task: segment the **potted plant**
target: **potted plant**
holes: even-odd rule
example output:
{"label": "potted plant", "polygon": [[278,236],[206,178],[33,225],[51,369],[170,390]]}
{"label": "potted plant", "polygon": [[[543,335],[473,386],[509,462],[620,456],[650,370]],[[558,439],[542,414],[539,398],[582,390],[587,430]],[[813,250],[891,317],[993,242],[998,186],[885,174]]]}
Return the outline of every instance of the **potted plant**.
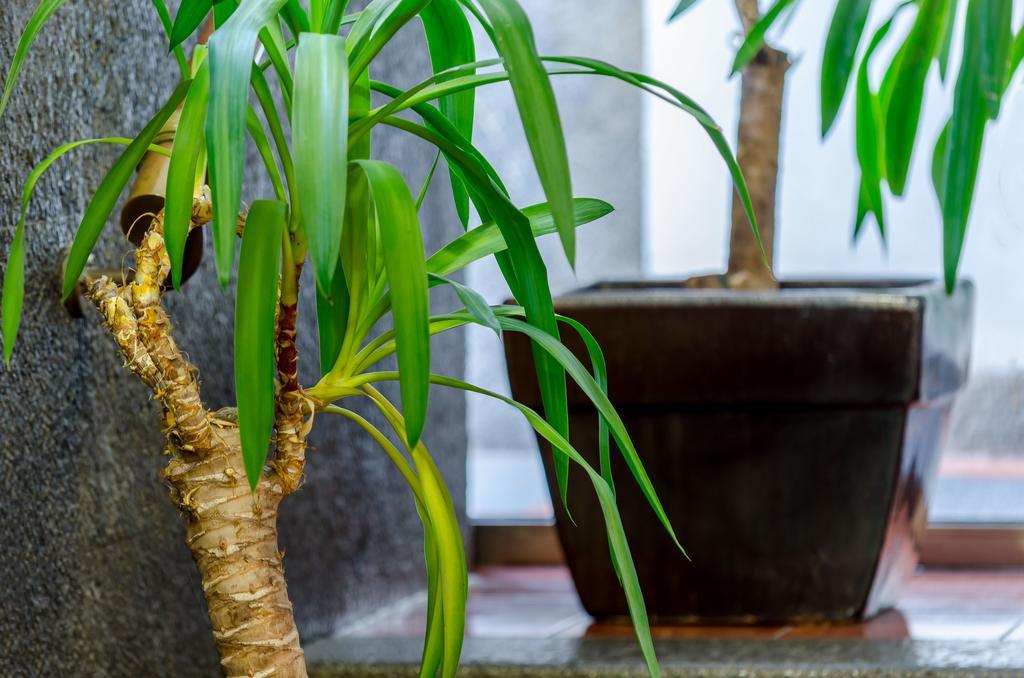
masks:
{"label": "potted plant", "polygon": [[[10,362],[24,299],[25,218],[38,177],[65,154],[87,143],[116,143],[125,147],[89,202],[64,264],[63,294],[94,304],[130,370],[148,385],[164,410],[167,462],[162,474],[186,523],[186,540],[201,576],[215,642],[226,675],[306,675],[304,658],[286,587],[276,521],[278,507],[304,483],[307,435],[315,422],[326,415],[341,416],[376,441],[407,483],[424,531],[428,610],[421,675],[456,675],[465,624],[467,567],[455,511],[440,474],[420,438],[428,419],[428,388],[435,384],[498,398],[520,411],[555,450],[557,468],[579,463],[590,479],[607,523],[607,539],[649,671],[659,673],[635,569],[607,477],[590,466],[567,441],[567,374],[593,399],[663,528],[677,541],[628,433],[602,389],[603,373],[588,371],[559,340],[559,329],[580,335],[596,357],[600,350],[577,322],[556,315],[535,238],[556,232],[573,259],[575,229],[613,209],[597,199],[573,199],[561,126],[549,75],[613,77],[664,98],[706,125],[742,185],[735,161],[713,122],[685,95],[652,79],[585,58],[539,58],[527,17],[515,0],[373,0],[363,10],[346,14],[346,0],[183,0],[173,20],[163,0],[153,0],[182,76],[153,118],[135,137],[91,139],[64,144],[29,175],[3,278],[2,324],[5,359]],[[210,411],[204,406],[196,369],[178,347],[163,300],[171,290],[181,288],[201,251],[200,232],[209,232],[221,285],[236,277],[234,355],[237,408]],[[543,413],[465,382],[430,373],[430,337],[472,323],[530,338],[544,395]],[[371,131],[384,124],[434,146],[449,166],[454,203],[466,227],[471,203],[483,222],[428,257],[424,252],[416,201],[396,167],[371,157]],[[471,142],[475,87],[510,82],[549,203],[520,209],[511,202],[496,172]],[[405,90],[370,79],[374,59],[401,28],[417,18],[425,31],[434,76]],[[135,246],[133,274],[105,273],[89,264],[91,250],[138,166],[138,176],[122,211],[122,225]],[[308,259],[314,275],[320,379],[313,385],[299,383],[297,336],[313,326],[298,320],[301,272]],[[494,307],[451,277],[470,262],[494,255],[519,303]],[[35,37],[62,2],[41,2],[26,26],[9,69],[0,105],[1,114]],[[275,194],[240,210],[248,142],[256,147]],[[344,405],[357,397],[377,406],[392,431],[384,432]],[[432,312],[429,287],[452,287],[465,308]],[[477,62],[470,20],[478,22],[501,58]],[[398,381],[402,407],[389,401],[374,384]],[[201,36],[189,56],[182,45],[202,26]],[[379,364],[394,356],[398,370]]]}
{"label": "potted plant", "polygon": [[[737,153],[760,229],[747,228],[743,191],[734,193],[728,271],[678,282],[604,283],[556,299],[556,309],[586,324],[605,351],[608,384],[694,562],[669,562],[667,542],[640,524],[639,498],[630,486],[618,493],[623,518],[636,534],[640,580],[650,595],[652,616],[661,620],[730,623],[858,620],[895,604],[901,581],[916,563],[912,528],[922,521],[952,398],[966,377],[970,343],[972,286],[956,277],[986,125],[999,113],[999,103],[1024,50],[1022,34],[1013,39],[1010,0],[928,0],[901,3],[869,37],[864,36],[871,0],[837,0],[823,55],[821,89],[822,135],[829,133],[847,89],[855,90],[857,160],[861,168],[855,235],[871,215],[885,235],[884,192],[902,195],[915,145],[926,77],[934,64],[948,78],[957,13],[966,14],[951,119],[936,145],[931,168],[943,215],[945,281],[777,281],[770,273],[783,94],[788,57],[764,42],[767,30],[798,5],[794,0],[775,0],[763,14],[756,0],[735,0],[745,34],[732,68],[743,77]],[[598,618],[620,617],[624,610],[613,572],[592,555],[603,543],[595,528],[596,505],[580,493],[568,503],[578,531],[557,507],[556,524],[585,609]],[[608,467],[610,477],[625,469],[593,435],[595,414],[576,391],[570,394],[571,441],[593,462]],[[507,344],[513,394],[527,404],[537,401],[535,380],[525,372],[528,347],[513,337]],[[879,46],[895,39],[897,48],[879,88],[868,76]],[[897,39],[892,20],[900,14],[914,17],[907,34]],[[674,20],[697,2],[682,0],[671,15]],[[557,484],[550,463],[546,462],[553,495]],[[569,344],[582,356],[586,347]]]}

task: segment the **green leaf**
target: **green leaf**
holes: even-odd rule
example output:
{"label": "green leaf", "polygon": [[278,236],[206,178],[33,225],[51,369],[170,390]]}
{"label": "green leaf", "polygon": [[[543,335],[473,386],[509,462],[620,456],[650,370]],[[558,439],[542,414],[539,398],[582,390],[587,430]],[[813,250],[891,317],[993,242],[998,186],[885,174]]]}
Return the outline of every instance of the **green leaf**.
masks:
{"label": "green leaf", "polygon": [[353,81],[363,73],[373,59],[401,28],[431,2],[431,0],[372,0],[360,14],[350,32],[347,40],[350,68],[350,77]]}
{"label": "green leaf", "polygon": [[10,64],[0,100],[0,116],[2,116],[6,107],[29,49],[43,26],[56,11],[63,5],[65,0],[41,0],[22,32]]}
{"label": "green leaf", "polygon": [[[170,41],[172,31],[172,25],[169,11],[167,6],[165,0],[150,0],[156,10],[159,18],[164,29],[165,34]],[[182,78],[186,79],[190,77],[189,63],[180,45],[170,45],[169,49],[174,55]]]}
{"label": "green leaf", "polygon": [[[492,221],[468,231],[443,247],[427,260],[427,268],[429,272],[444,276],[459,270],[471,263],[480,259],[505,250],[507,246],[497,225]],[[581,226],[601,218],[612,212],[614,208],[604,201],[587,198],[577,198],[574,202],[574,216],[576,225]],[[549,207],[545,203],[524,208],[522,212],[529,220],[534,238],[557,232]]]}
{"label": "green leaf", "polygon": [[172,49],[182,44],[200,25],[210,13],[217,1],[213,0],[183,0],[175,18],[169,37],[170,48]]}
{"label": "green leaf", "polygon": [[176,131],[167,173],[165,206],[164,237],[171,265],[171,275],[173,284],[176,289],[180,287],[186,239],[191,225],[193,201],[196,190],[200,157],[205,149],[204,132],[210,84],[208,63],[204,61],[197,72],[183,106]]}
{"label": "green leaf", "polygon": [[423,506],[434,529],[434,540],[439,556],[437,560],[437,576],[440,590],[441,616],[443,626],[442,647],[442,678],[456,678],[463,642],[466,619],[466,603],[468,596],[468,572],[460,529],[452,501],[439,471],[423,446],[419,444],[412,449],[413,460],[419,473],[423,496]]}
{"label": "green leaf", "polygon": [[325,34],[337,34],[348,0],[310,0],[310,24],[314,32]]}
{"label": "green leaf", "polygon": [[[431,383],[483,395],[503,402],[518,410],[538,433],[564,456],[580,466],[590,479],[601,507],[614,560],[619,564],[622,584],[634,629],[648,670],[653,678],[661,675],[651,635],[645,604],[621,519],[616,506],[614,494],[605,481],[555,428],[530,408],[504,396],[465,382],[443,376],[431,375]],[[381,373],[380,378],[388,378],[388,373]]]}
{"label": "green leaf", "polygon": [[268,138],[254,109],[250,106],[247,112],[247,119],[246,124],[249,134],[268,173],[268,177],[274,189],[276,199],[283,202],[288,201],[282,178]]}
{"label": "green leaf", "polygon": [[86,209],[67,258],[62,290],[62,297],[66,299],[74,289],[103,228],[123,190],[134,173],[153,140],[189,91],[191,81],[184,81],[178,85],[164,105],[125,150],[105,176]]}
{"label": "green leaf", "polygon": [[255,201],[248,213],[241,246],[235,315],[235,374],[236,398],[244,464],[250,487],[255,491],[268,453],[274,419],[275,355],[275,313],[277,305],[280,257],[287,208],[284,203],[273,201]]}
{"label": "green leaf", "polygon": [[[426,526],[429,522],[431,540],[437,551],[436,571],[439,591],[440,615],[443,628],[441,672],[442,678],[455,678],[457,671],[464,637],[468,591],[468,572],[460,527],[450,495],[438,468],[421,442],[410,448],[420,484],[420,504],[417,508],[427,515]],[[363,389],[382,412],[400,439],[409,439],[406,422],[391,403],[369,385]],[[424,650],[425,656],[430,650],[430,632]],[[421,675],[434,675],[426,673],[421,670]]]}
{"label": "green leaf", "polygon": [[[259,30],[274,17],[286,0],[244,0],[225,22],[219,26],[209,41],[210,93],[206,129],[209,163],[210,185],[213,202],[213,238],[218,279],[223,288],[229,283],[234,258],[237,217],[241,204],[241,190],[244,176],[246,127],[250,78],[253,71],[253,52]],[[227,12],[232,0],[222,0],[214,10]]]}
{"label": "green leaf", "polygon": [[[24,233],[27,211],[33,191],[39,180],[52,164],[70,151],[85,145],[97,143],[111,143],[127,146],[133,143],[132,139],[117,137],[80,140],[62,145],[56,149],[45,159],[33,168],[28,177],[22,191],[19,219],[9,254],[8,264],[4,275],[2,307],[2,331],[5,361],[9,364],[19,326],[23,301],[24,281]],[[152,145],[147,149],[152,152],[167,154],[167,150],[161,146]]]}
{"label": "green leaf", "polygon": [[[494,219],[508,247],[507,254],[499,253],[497,260],[514,296],[525,308],[528,321],[554,337],[558,337],[558,327],[545,266],[530,228],[529,221],[511,202],[496,178],[496,173],[486,160],[437,110],[424,104],[414,108],[432,127],[428,128],[397,117],[385,119],[385,123],[411,133],[432,143],[444,153],[448,161],[458,166],[469,187],[478,212],[484,220]],[[568,434],[568,412],[564,370],[535,345],[533,351],[545,414],[557,430]],[[562,454],[555,453],[555,468],[563,503],[567,500],[568,461]]]}
{"label": "green leaf", "polygon": [[[943,248],[944,274],[947,292],[951,293],[955,288],[957,272],[971,208],[986,126],[992,111],[991,95],[994,73],[1002,73],[998,61],[1008,58],[999,38],[1010,18],[1012,4],[1010,0],[971,0],[968,5],[962,63],[955,88],[953,108],[941,166],[937,174],[942,184],[939,194],[943,215]],[[1005,82],[1005,74],[997,82]]]}
{"label": "green leaf", "polygon": [[1010,68],[1011,46],[1013,39],[1012,23],[1013,5],[1012,0],[995,0],[984,4],[985,17],[984,21],[985,39],[982,68],[983,86],[983,93],[990,120],[998,118],[1002,98]]}
{"label": "green leaf", "polygon": [[429,391],[430,348],[429,335],[429,301],[424,248],[414,201],[402,176],[392,165],[380,161],[358,160],[352,162],[366,177],[379,228],[385,268],[390,286],[401,376],[400,386],[408,443],[411,448],[418,443],[425,424]]}
{"label": "green leaf", "polygon": [[19,220],[9,252],[7,263],[3,278],[2,301],[0,301],[0,317],[2,317],[2,332],[5,364],[10,365],[11,358],[19,327],[24,298],[25,264],[25,232],[24,217]]}
{"label": "green leaf", "polygon": [[316,296],[318,339],[321,375],[327,374],[332,368],[341,352],[349,319],[350,299],[344,271],[340,265],[334,274],[330,288],[326,295],[317,285]]}
{"label": "green leaf", "polygon": [[[434,75],[458,66],[475,62],[475,46],[471,27],[457,0],[434,0],[420,12]],[[443,97],[439,102],[440,110],[467,140],[472,140],[474,121],[475,95],[473,88]],[[464,229],[468,227],[469,211],[469,197],[466,187],[455,171],[450,171],[451,184],[456,211]]]}
{"label": "green leaf", "polygon": [[939,66],[940,80],[945,83],[948,72],[949,61],[952,45],[956,24],[957,13],[959,6],[959,2],[954,1],[951,6],[947,16],[942,38],[936,58]]}
{"label": "green leaf", "polygon": [[294,84],[289,62],[287,46],[279,23],[276,18],[264,26],[259,33],[259,39],[264,48],[277,77],[286,111],[291,115]]}
{"label": "green leaf", "polygon": [[308,33],[301,36],[296,55],[295,99],[292,120],[292,132],[298,200],[317,283],[324,290],[330,289],[339,258],[346,197],[346,182],[338,180],[331,168],[342,169],[347,163],[348,97],[348,65],[344,39],[338,36]]}
{"label": "green leaf", "polygon": [[873,214],[884,242],[885,236],[884,201],[882,193],[882,185],[885,175],[884,156],[884,132],[881,99],[872,90],[869,77],[869,69],[872,57],[889,32],[898,13],[908,5],[904,4],[896,9],[893,14],[873,35],[858,70],[856,88],[856,152],[862,175],[858,192],[858,215],[854,229],[854,238],[858,236],[864,219],[868,213]]}
{"label": "green leaf", "polygon": [[903,195],[917,134],[927,74],[936,55],[949,10],[949,0],[921,0],[915,22],[905,42],[894,61],[894,73],[888,101],[884,100],[886,175],[893,194]]}
{"label": "green leaf", "polygon": [[679,541],[657,494],[622,421],[606,394],[594,378],[571,352],[557,339],[525,322],[514,318],[500,317],[500,323],[503,329],[523,333],[557,361],[577,384],[608,424],[609,430],[627,465],[655,514],[678,548],[685,556],[685,551]]}
{"label": "green leaf", "polygon": [[525,133],[544,192],[551,207],[565,253],[571,266],[575,263],[575,225],[573,219],[571,177],[562,126],[552,86],[537,52],[532,29],[525,13],[516,0],[480,0],[480,5],[490,21],[494,32],[496,49],[504,60]]}
{"label": "green leaf", "polygon": [[735,56],[731,69],[732,76],[741,71],[756,55],[764,45],[766,34],[784,12],[794,4],[796,0],[777,0],[755,25],[751,27]]}
{"label": "green leaf", "polygon": [[293,36],[297,39],[301,33],[310,31],[310,24],[308,15],[299,0],[288,0],[281,11],[281,15]]}
{"label": "green leaf", "polygon": [[679,0],[678,4],[676,5],[668,19],[668,22],[671,22],[678,18],[690,9],[697,4],[698,0]]}
{"label": "green leaf", "polygon": [[436,274],[429,274],[429,282],[435,284],[446,284],[452,287],[468,313],[481,325],[493,330],[499,337],[501,332],[500,324],[492,308],[478,292],[458,282]]}
{"label": "green leaf", "polygon": [[872,0],[838,0],[829,31],[824,50],[821,71],[821,136],[825,137],[835,121],[845,94]]}

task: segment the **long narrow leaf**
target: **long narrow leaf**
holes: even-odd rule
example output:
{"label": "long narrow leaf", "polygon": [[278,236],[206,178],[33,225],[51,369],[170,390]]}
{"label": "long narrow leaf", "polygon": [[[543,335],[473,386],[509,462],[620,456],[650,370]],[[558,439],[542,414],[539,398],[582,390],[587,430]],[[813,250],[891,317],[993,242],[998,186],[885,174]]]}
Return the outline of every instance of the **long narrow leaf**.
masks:
{"label": "long narrow leaf", "polygon": [[856,54],[871,5],[873,0],[838,0],[827,37],[822,59],[821,74],[821,136],[825,137],[836,119],[853,69]]}
{"label": "long narrow leaf", "polygon": [[350,57],[350,77],[354,80],[361,75],[384,46],[388,44],[397,32],[431,2],[431,0],[372,0],[361,13],[349,34],[347,43]]}
{"label": "long narrow leaf", "polygon": [[796,0],[776,0],[774,3],[755,25],[751,27],[735,56],[731,68],[731,74],[735,74],[741,71],[756,55],[762,49],[768,31],[786,10],[793,6]]}
{"label": "long narrow leaf", "polygon": [[246,474],[252,489],[258,484],[269,447],[274,417],[274,389],[275,369],[274,326],[277,301],[281,244],[287,209],[283,203],[272,201],[255,201],[248,213],[241,248],[235,316],[235,389],[243,457]]}
{"label": "long narrow leaf", "polygon": [[[508,247],[506,257],[498,256],[499,265],[505,261],[502,271],[513,293],[525,309],[528,322],[554,337],[558,337],[558,328],[546,269],[529,226],[529,221],[512,203],[496,181],[494,172],[481,154],[436,110],[422,104],[414,109],[431,124],[433,130],[399,118],[387,118],[386,123],[425,139],[441,150],[449,161],[458,166],[467,182],[478,211],[484,219],[494,218]],[[545,414],[556,430],[568,436],[568,414],[565,375],[564,370],[550,357],[534,344],[533,351]],[[560,453],[556,453],[554,462],[563,504],[567,504],[568,460]]]}
{"label": "long narrow leaf", "polygon": [[293,149],[299,204],[317,284],[324,290],[330,289],[340,251],[346,196],[346,182],[339,179],[330,168],[344,168],[347,162],[348,96],[348,65],[344,39],[338,36],[308,33],[301,36],[296,54],[294,106],[292,120]]}
{"label": "long narrow leaf", "polygon": [[205,147],[204,134],[210,82],[208,63],[204,61],[197,72],[183,106],[176,131],[167,173],[165,207],[164,238],[171,265],[172,282],[175,288],[180,287],[186,240],[191,223],[193,200],[195,193],[198,164]]}
{"label": "long narrow leaf", "polygon": [[[620,565],[621,580],[637,639],[649,673],[654,678],[660,677],[660,670],[650,632],[649,622],[641,589],[613,492],[604,480],[554,427],[530,408],[504,396],[463,381],[431,374],[430,383],[482,395],[498,400],[518,410],[538,433],[564,456],[580,466],[590,479],[602,510],[610,545],[616,562]],[[379,373],[378,379],[395,379],[394,373]]]}
{"label": "long narrow leaf", "polygon": [[324,291],[317,287],[316,298],[318,340],[321,375],[328,373],[335,363],[344,343],[346,326],[349,320],[350,298],[344,270],[339,266],[334,275],[329,290]]}
{"label": "long narrow leaf", "polygon": [[185,97],[192,81],[184,81],[178,85],[164,105],[125,150],[101,182],[86,210],[72,244],[65,268],[62,292],[63,298],[67,298],[74,289],[103,228],[124,188],[155,137]]}
{"label": "long narrow leaf", "polygon": [[491,329],[500,336],[501,328],[498,320],[493,310],[483,297],[476,291],[456,281],[434,274],[429,274],[430,284],[446,284],[452,287],[468,313],[481,325]]}
{"label": "long narrow leaf", "polygon": [[[65,144],[57,148],[45,159],[33,168],[26,180],[22,193],[19,217],[9,254],[7,266],[4,275],[2,295],[2,332],[5,362],[9,364],[19,327],[24,293],[24,232],[28,207],[35,187],[41,177],[57,160],[70,151],[85,145],[97,143],[111,143],[127,146],[133,143],[132,139],[116,137],[81,140]],[[167,149],[161,146],[150,145],[148,151],[167,154]]]}
{"label": "long narrow leaf", "polygon": [[65,0],[41,0],[25,27],[22,31],[8,70],[2,93],[0,97],[0,116],[2,116],[11,95],[26,56],[32,44],[44,25],[55,12],[63,5]]}
{"label": "long narrow leaf", "polygon": [[429,337],[429,302],[424,248],[414,201],[402,176],[393,166],[380,161],[358,160],[353,163],[365,174],[378,221],[385,266],[391,291],[398,348],[398,363],[402,375],[401,382],[402,407],[406,424],[407,441],[411,449],[417,445],[425,425],[429,391],[430,348]]}
{"label": "long narrow leaf", "polygon": [[[428,46],[433,70],[435,74],[460,65],[471,64],[475,59],[475,45],[471,28],[463,10],[456,0],[433,0],[420,13]],[[470,89],[443,97],[440,102],[440,109],[466,139],[472,140],[474,121],[475,95],[474,90]],[[468,227],[469,211],[469,198],[467,190],[456,172],[450,171],[455,209],[464,228]]]}
{"label": "long narrow leaf", "polygon": [[6,267],[3,278],[2,301],[0,301],[0,319],[2,319],[2,333],[5,364],[10,365],[11,358],[19,327],[24,299],[25,265],[25,229],[24,218],[19,220],[9,252]]}
{"label": "long narrow leaf", "polygon": [[[461,269],[473,262],[506,249],[506,244],[497,225],[492,221],[468,231],[443,247],[428,259],[427,268],[429,272],[444,276]],[[578,227],[601,218],[612,212],[614,208],[606,202],[588,198],[577,198],[574,202],[574,219]],[[546,203],[525,208],[521,211],[529,220],[532,232],[535,238],[556,232],[554,220]]]}
{"label": "long narrow leaf", "polygon": [[963,59],[955,88],[953,110],[949,125],[941,173],[942,186],[940,202],[943,214],[943,255],[945,284],[949,294],[953,291],[971,208],[986,126],[992,109],[989,97],[992,86],[992,73],[1000,69],[991,61],[1004,58],[1003,49],[996,36],[1004,30],[1001,24],[1010,20],[1011,0],[971,0],[968,5]]}
{"label": "long narrow leaf", "polygon": [[690,9],[697,4],[698,0],[679,0],[679,1],[668,18],[668,22],[671,22],[678,18]]}
{"label": "long narrow leaf", "polygon": [[[259,30],[274,17],[284,4],[285,0],[243,0],[225,22],[215,32],[209,41],[210,91],[206,131],[213,210],[213,237],[218,280],[223,287],[229,283],[234,258],[237,216],[241,203],[241,192],[244,175],[246,122],[250,78],[253,70],[253,52]],[[222,0],[215,9],[229,5],[231,0]]]}
{"label": "long narrow leaf", "polygon": [[927,74],[940,45],[942,33],[949,11],[950,0],[921,0],[915,22],[894,63],[895,71],[887,101],[884,97],[886,175],[892,192],[896,195],[903,195],[918,129]]}
{"label": "long narrow leaf", "polygon": [[537,52],[532,29],[525,13],[516,0],[480,0],[480,4],[491,23],[496,41],[495,46],[506,66],[524,130],[545,195],[551,207],[565,253],[570,264],[575,265],[575,227],[572,210],[572,186],[564,135],[553,88]]}

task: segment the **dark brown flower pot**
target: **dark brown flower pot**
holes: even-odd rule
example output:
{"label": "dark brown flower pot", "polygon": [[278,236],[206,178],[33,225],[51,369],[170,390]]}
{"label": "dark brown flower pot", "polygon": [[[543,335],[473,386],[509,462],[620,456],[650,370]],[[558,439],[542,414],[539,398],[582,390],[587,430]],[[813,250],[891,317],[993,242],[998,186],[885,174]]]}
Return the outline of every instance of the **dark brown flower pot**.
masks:
{"label": "dark brown flower pot", "polygon": [[[776,293],[689,290],[667,283],[602,284],[555,299],[558,311],[584,323],[601,343],[608,363],[610,391],[692,563],[674,550],[620,459],[613,467],[622,517],[651,616],[660,621],[726,623],[859,620],[894,604],[904,577],[916,566],[913,530],[925,520],[927,501],[954,395],[966,377],[972,326],[972,285],[963,281],[949,298],[939,283],[902,281],[885,283],[789,283]],[[582,471],[571,471],[569,504],[576,526],[568,522],[559,501],[547,448],[544,457],[562,544],[585,609],[596,618],[625,617],[625,600],[611,568],[600,509]],[[528,342],[509,333],[507,347],[513,394],[531,406],[541,407]],[[597,419],[582,393],[570,382],[571,441],[597,467]],[[564,330],[563,339],[587,365],[582,344]]]}

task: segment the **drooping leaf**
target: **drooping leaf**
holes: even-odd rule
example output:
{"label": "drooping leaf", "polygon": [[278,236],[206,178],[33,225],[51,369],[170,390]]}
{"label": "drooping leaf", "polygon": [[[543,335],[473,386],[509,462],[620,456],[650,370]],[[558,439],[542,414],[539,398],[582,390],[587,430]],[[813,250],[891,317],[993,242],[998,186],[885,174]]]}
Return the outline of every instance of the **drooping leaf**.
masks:
{"label": "drooping leaf", "polygon": [[2,116],[11,95],[26,56],[32,44],[44,25],[55,12],[63,5],[65,0],[41,0],[22,31],[8,70],[0,100],[0,116]]}
{"label": "drooping leaf", "polygon": [[527,335],[537,345],[554,358],[577,384],[606,421],[612,436],[634,478],[658,519],[681,552],[685,555],[685,551],[679,541],[658,496],[621,419],[605,393],[590,373],[568,349],[557,339],[525,322],[514,318],[498,316],[503,330],[520,332]]}
{"label": "drooping leaf", "polygon": [[346,197],[346,181],[340,181],[330,168],[343,168],[347,162],[348,96],[348,65],[344,39],[338,36],[308,33],[301,36],[296,55],[294,105],[292,119],[292,132],[298,201],[317,284],[324,290],[329,290],[339,258]]}
{"label": "drooping leaf", "polygon": [[683,15],[686,12],[697,4],[698,0],[679,0],[678,4],[676,5],[668,19],[668,22],[671,22]]}
{"label": "drooping leaf", "polygon": [[[169,11],[165,0],[151,0],[160,20],[166,36],[170,42],[173,30]],[[179,68],[180,75],[183,79],[187,79],[190,73],[188,61],[181,46],[171,44],[169,48],[170,52],[174,55]]]}
{"label": "drooping leaf", "polygon": [[870,85],[869,70],[872,57],[889,32],[898,13],[908,5],[904,4],[896,8],[892,16],[876,30],[869,43],[858,70],[856,88],[856,152],[861,171],[861,179],[858,190],[858,214],[854,229],[854,237],[859,236],[861,225],[867,214],[873,214],[884,242],[885,234],[884,201],[882,193],[882,183],[885,177],[884,152],[885,140],[880,96],[874,93]]}
{"label": "drooping leaf", "polygon": [[[229,283],[234,258],[237,216],[241,203],[241,192],[244,175],[246,123],[250,79],[253,71],[253,52],[259,30],[274,17],[286,0],[243,0],[215,32],[209,41],[210,91],[206,128],[211,192],[213,204],[213,238],[218,279],[222,287]],[[222,0],[214,9],[226,13],[232,0]]]}
{"label": "drooping leaf", "polygon": [[[513,205],[502,188],[496,174],[483,155],[458,133],[437,109],[421,104],[414,109],[430,124],[430,128],[396,117],[386,119],[384,123],[404,130],[429,142],[442,151],[449,163],[458,167],[470,190],[472,199],[482,219],[495,221],[508,247],[507,253],[498,253],[497,260],[513,294],[525,309],[528,322],[554,337],[558,337],[558,328],[545,266],[525,215]],[[564,370],[540,348],[533,346],[533,352],[545,415],[556,429],[568,436],[568,410]],[[568,460],[560,452],[556,452],[554,462],[563,504],[567,504]]]}
{"label": "drooping leaf", "polygon": [[[1012,9],[1011,0],[972,0],[968,2],[963,59],[955,87],[953,108],[941,168],[937,175],[942,183],[940,199],[943,215],[943,249],[944,275],[947,292],[953,293],[972,202],[987,122],[992,112],[991,92],[994,73],[1004,73],[995,62],[1008,57],[1000,36],[1005,30],[1003,24],[1008,23]],[[997,82],[1005,82],[1005,74]]]}
{"label": "drooping leaf", "polygon": [[331,286],[326,293],[318,287],[316,291],[318,340],[321,375],[327,374],[334,365],[341,351],[349,318],[350,299],[344,271],[339,264],[339,268],[335,271]]}
{"label": "drooping leaf", "polygon": [[[433,70],[435,74],[460,65],[469,64],[475,61],[475,46],[471,27],[461,7],[456,0],[434,0],[420,12]],[[474,121],[475,95],[473,88],[443,97],[439,102],[440,110],[467,140],[472,140]],[[469,197],[466,188],[455,171],[450,171],[450,178],[456,212],[464,228],[468,228],[469,210]]]}
{"label": "drooping leaf", "polygon": [[349,34],[347,41],[347,48],[349,53],[350,77],[353,81],[360,76],[372,60],[400,29],[429,4],[432,0],[372,0],[360,14]]}
{"label": "drooping leaf", "polygon": [[871,5],[873,0],[838,0],[827,37],[822,60],[821,73],[821,136],[825,137],[835,121],[845,94],[850,76],[853,71],[854,61]]}
{"label": "drooping leaf", "polygon": [[885,155],[886,175],[890,188],[895,195],[903,195],[917,134],[927,74],[939,48],[943,29],[948,15],[950,0],[922,0],[918,5],[918,13],[912,28],[893,63],[894,73],[890,90],[883,95],[885,134]]}
{"label": "drooping leaf", "polygon": [[532,29],[525,13],[516,0],[480,0],[480,5],[489,19],[494,32],[496,49],[504,61],[525,133],[544,192],[552,211],[562,244],[569,263],[574,266],[575,258],[575,225],[573,219],[571,178],[563,130],[552,86],[537,52]]}
{"label": "drooping leaf", "polygon": [[283,202],[288,201],[282,177],[265,131],[254,109],[250,106],[247,112],[246,128],[266,169],[277,200]]}
{"label": "drooping leaf", "polygon": [[276,18],[264,26],[259,33],[259,40],[266,52],[278,81],[285,109],[290,117],[292,111],[292,99],[294,88],[294,84],[289,61],[287,47],[280,24]]}
{"label": "drooping leaf", "polygon": [[[21,311],[23,304],[24,282],[24,239],[25,223],[28,207],[35,187],[39,180],[52,164],[70,151],[85,145],[100,143],[109,143],[127,146],[133,143],[132,139],[117,137],[80,140],[62,145],[56,149],[45,159],[33,168],[27,178],[22,192],[19,217],[9,254],[7,267],[5,271],[2,294],[2,332],[5,362],[9,363],[20,324]],[[169,152],[161,146],[150,145],[148,151],[165,154]]]}
{"label": "drooping leaf", "polygon": [[731,68],[731,74],[735,74],[741,71],[756,55],[762,48],[768,31],[783,14],[786,10],[791,8],[797,0],[776,0],[768,10],[749,31],[734,58]]}
{"label": "drooping leaf", "polygon": [[425,425],[429,390],[430,349],[429,334],[429,302],[424,248],[414,201],[402,176],[392,165],[380,161],[356,160],[354,164],[366,177],[380,232],[384,263],[391,292],[394,322],[397,340],[403,415],[406,423],[407,441],[411,449],[417,445]]}
{"label": "drooping leaf", "polygon": [[193,200],[197,186],[197,173],[200,157],[205,149],[204,136],[210,81],[208,64],[204,61],[197,72],[183,106],[175,134],[167,175],[165,204],[164,237],[171,265],[172,283],[176,289],[180,286],[186,241],[191,223]]}
{"label": "drooping leaf", "polygon": [[[427,268],[429,272],[443,276],[459,270],[473,262],[506,249],[506,244],[497,225],[491,221],[468,231],[443,247],[428,259]],[[612,212],[614,208],[607,203],[599,200],[586,198],[577,198],[574,202],[575,223],[579,226],[592,222]],[[529,220],[534,238],[557,232],[554,221],[546,203],[525,208],[521,211]]]}
{"label": "drooping leaf", "polygon": [[74,289],[103,228],[123,190],[156,136],[189,91],[191,81],[184,81],[178,85],[164,105],[125,150],[105,176],[86,209],[67,258],[62,290],[62,297],[66,299]]}
{"label": "drooping leaf", "polygon": [[[500,401],[518,410],[538,433],[565,457],[580,466],[590,479],[602,510],[611,549],[620,568],[621,580],[637,639],[649,673],[654,678],[660,677],[660,669],[650,632],[650,628],[643,596],[613,492],[604,480],[554,427],[530,408],[509,398],[466,382],[438,375],[431,375],[431,382],[438,385],[483,395]],[[387,373],[380,373],[380,378],[394,378]]]}
{"label": "drooping leaf", "polygon": [[275,312],[277,304],[281,246],[286,217],[286,205],[276,201],[256,201],[249,210],[241,244],[235,317],[235,383],[239,425],[245,470],[252,490],[258,484],[269,447],[274,419],[275,339]]}
{"label": "drooping leaf", "polygon": [[310,31],[310,24],[308,15],[299,0],[288,0],[280,13],[291,33],[296,40],[301,33]]}
{"label": "drooping leaf", "polygon": [[501,328],[498,320],[493,310],[480,293],[458,282],[436,274],[429,274],[430,284],[446,284],[452,287],[468,313],[481,325],[491,329],[500,336]]}

